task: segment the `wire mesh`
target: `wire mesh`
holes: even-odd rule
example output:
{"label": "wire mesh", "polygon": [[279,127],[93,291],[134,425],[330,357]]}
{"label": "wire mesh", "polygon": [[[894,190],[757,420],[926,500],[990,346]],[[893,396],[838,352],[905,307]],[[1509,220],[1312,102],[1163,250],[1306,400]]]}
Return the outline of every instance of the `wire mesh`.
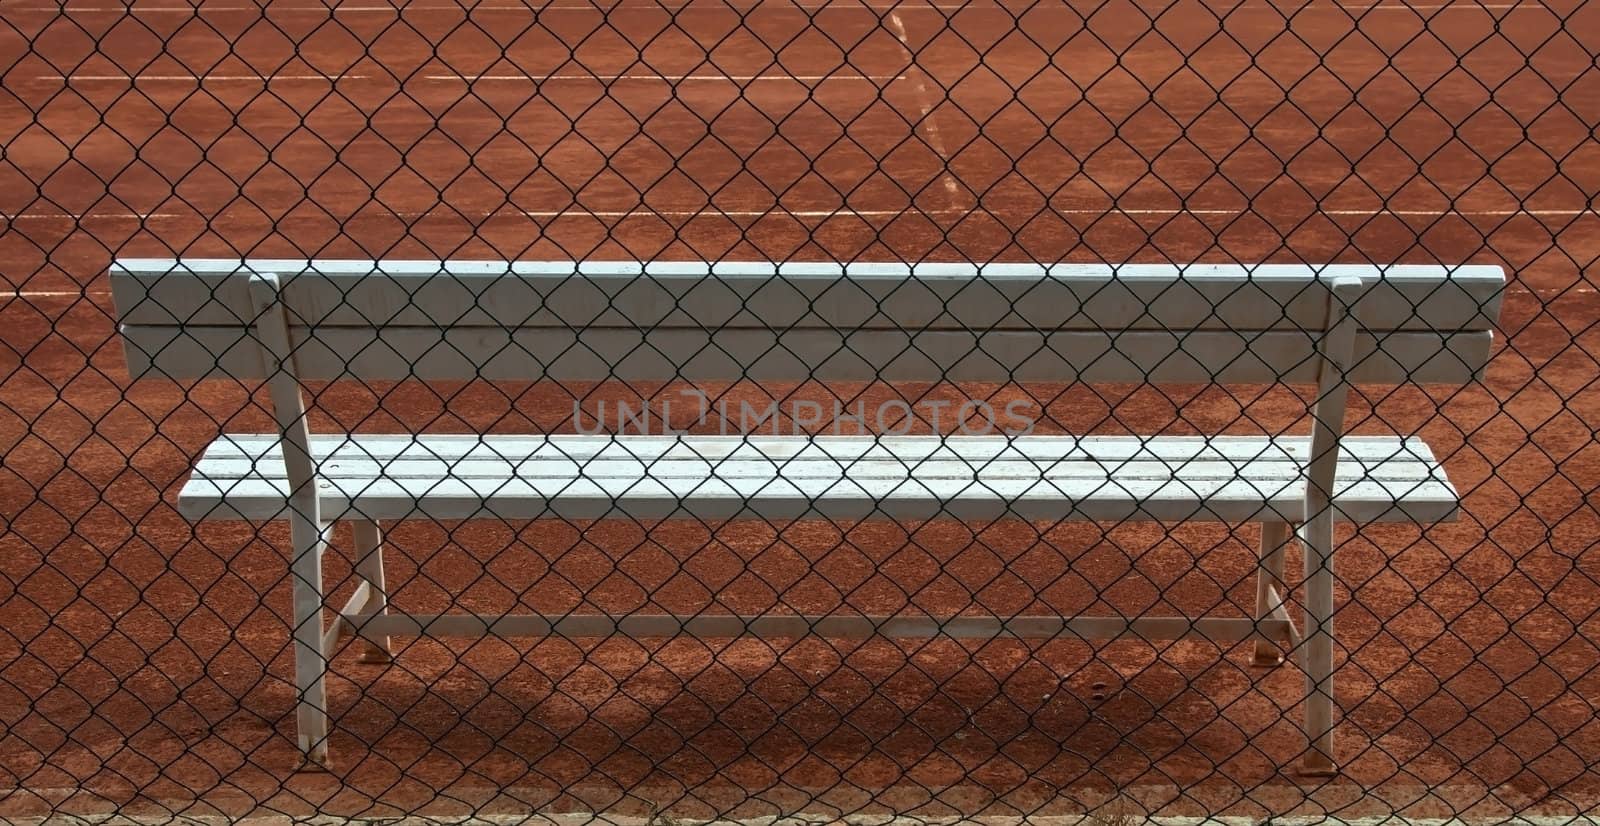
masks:
{"label": "wire mesh", "polygon": [[[1157,815],[1466,818],[1582,815],[1600,803],[1597,649],[1597,262],[1600,258],[1600,5],[1588,2],[854,1],[413,2],[0,0],[0,254],[6,286],[0,308],[0,817],[483,817],[540,814],[667,824],[727,818],[1084,816],[1112,825]],[[1460,497],[1455,519],[1355,520],[1333,528],[1334,775],[1305,777],[1305,643],[1285,641],[1286,664],[1259,666],[1253,640],[1098,638],[1079,629],[1015,638],[977,634],[986,618],[1186,616],[1259,623],[1260,518],[1214,517],[1218,494],[1136,494],[1129,515],[1095,518],[998,484],[970,455],[939,471],[903,452],[984,443],[1070,445],[1035,481],[1066,466],[1119,439],[1157,453],[1185,443],[1307,449],[1324,363],[1329,318],[1301,312],[1338,265],[1501,266],[1505,289],[1466,298],[1494,332],[1486,368],[1453,381],[1355,372],[1343,423],[1353,437],[1425,446]],[[516,610],[580,625],[603,613],[623,628],[460,639],[394,633],[387,659],[357,641],[327,648],[328,763],[307,768],[295,645],[293,502],[249,520],[180,493],[224,433],[256,434],[286,453],[278,416],[298,388],[313,438],[344,437],[351,465],[395,466],[383,437],[403,439],[423,465],[412,508],[332,525],[315,636],[375,573],[367,549],[380,540],[387,607],[458,618]],[[730,432],[748,450],[831,450],[865,437],[904,481],[849,499],[868,462],[835,460],[820,489],[784,461],[768,462],[760,482],[706,505],[732,467],[652,460],[650,444],[704,452]],[[1450,279],[1362,306],[1400,320],[1362,334],[1366,353],[1439,351]],[[658,634],[656,615],[877,618],[871,633]],[[1107,265],[1147,265],[1154,293],[1044,294],[1001,275]],[[496,501],[431,510],[467,472],[447,435],[466,435],[497,472]],[[1314,636],[1300,543],[1290,543],[1278,587],[1296,632]],[[548,471],[527,448],[575,468],[544,507],[507,512],[511,489]],[[600,495],[589,444],[610,438],[638,467]],[[1267,303],[1252,298],[1267,265],[1302,265],[1303,285]],[[168,286],[112,296],[112,262],[137,260]],[[260,361],[276,317],[286,318],[294,377]],[[1202,264],[1248,276],[1222,291],[1187,292]],[[281,303],[251,303],[247,271],[283,277]],[[363,275],[315,301],[293,291],[342,268]],[[138,297],[176,339],[134,340]],[[333,328],[435,336],[418,349]],[[1192,487],[1194,459],[1167,463],[1159,481]],[[141,364],[182,357],[187,375],[140,375]],[[1138,354],[1142,334],[1169,335],[1163,357]],[[975,488],[1001,511],[963,510]],[[1247,342],[1228,356],[1207,335]],[[932,494],[945,472],[969,481]],[[277,453],[252,472],[283,474]]]}

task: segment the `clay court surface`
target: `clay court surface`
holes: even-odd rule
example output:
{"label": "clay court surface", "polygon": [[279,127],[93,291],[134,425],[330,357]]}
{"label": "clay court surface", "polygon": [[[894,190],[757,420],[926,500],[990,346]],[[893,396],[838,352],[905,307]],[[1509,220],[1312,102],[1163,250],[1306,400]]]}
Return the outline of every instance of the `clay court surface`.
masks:
{"label": "clay court surface", "polygon": [[[1166,813],[1570,813],[1600,805],[1600,537],[1599,354],[1600,160],[1600,5],[1579,3],[1139,4],[720,3],[350,4],[72,0],[0,0],[0,271],[0,510],[0,817],[59,812],[396,814],[600,810],[691,817],[895,809],[936,815],[1080,810],[1117,795]],[[190,462],[220,430],[268,430],[266,402],[239,383],[128,383],[103,272],[113,255],[239,257],[1461,262],[1505,264],[1510,276],[1494,358],[1482,383],[1464,388],[1362,387],[1351,413],[1355,433],[1421,433],[1466,495],[1460,520],[1431,527],[1364,527],[1337,551],[1341,777],[1314,783],[1277,771],[1300,751],[1297,668],[1251,669],[1247,645],[779,640],[403,641],[394,665],[333,664],[333,772],[296,774],[285,526],[189,525],[171,507]],[[1254,528],[1061,524],[608,522],[391,525],[393,601],[406,609],[933,613],[1248,613],[1254,601]],[[733,400],[1027,399],[1046,433],[1303,433],[1305,388],[750,385],[703,387]],[[677,386],[345,384],[316,387],[315,431],[571,432],[573,403],[677,393]],[[350,588],[348,559],[329,559],[328,578]]]}

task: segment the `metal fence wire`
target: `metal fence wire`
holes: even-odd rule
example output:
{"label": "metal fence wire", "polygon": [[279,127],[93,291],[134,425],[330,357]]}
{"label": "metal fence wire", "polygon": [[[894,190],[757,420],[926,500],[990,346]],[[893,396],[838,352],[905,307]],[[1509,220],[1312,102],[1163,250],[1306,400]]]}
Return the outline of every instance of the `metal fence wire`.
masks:
{"label": "metal fence wire", "polygon": [[1066,0],[710,0],[314,2],[310,0],[0,0],[0,517],[0,819],[119,814],[140,818],[554,816],[670,825],[716,819],[1079,816],[1114,826],[1151,816],[1573,818],[1600,804],[1600,512],[1600,300],[1600,4],[1581,0]]}

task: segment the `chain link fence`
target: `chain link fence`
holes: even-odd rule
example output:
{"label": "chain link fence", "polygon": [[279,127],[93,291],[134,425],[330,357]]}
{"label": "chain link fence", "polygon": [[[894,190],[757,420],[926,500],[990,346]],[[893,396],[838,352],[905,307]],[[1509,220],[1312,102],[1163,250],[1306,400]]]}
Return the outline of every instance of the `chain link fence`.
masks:
{"label": "chain link fence", "polygon": [[[0,459],[0,817],[511,817],[530,813],[668,824],[733,817],[1088,817],[1109,825],[1155,816],[1573,818],[1600,803],[1599,329],[1600,5],[1587,2],[794,2],[411,2],[0,0]],[[1369,516],[1331,526],[1330,565],[1301,565],[1337,504],[1313,506],[1317,412],[1417,476]],[[1299,773],[1314,729],[1318,576],[1331,572],[1333,775]],[[1249,507],[1308,504],[1290,515],[1220,510],[1225,486],[1277,449],[1279,486]],[[243,514],[249,480],[293,477],[298,423],[312,433],[313,484]],[[671,465],[660,450],[760,449],[762,483],[740,489],[731,464]],[[357,627],[383,608],[486,626],[487,636],[434,638],[405,625]],[[399,494],[329,493],[367,460]],[[1141,449],[1164,462],[1141,494],[1117,481]],[[542,477],[534,459],[575,463],[559,489],[512,495]],[[639,467],[612,479],[584,452],[603,441]],[[323,539],[324,606],[296,602]],[[1080,494],[1061,494],[1069,459],[1107,474]],[[989,463],[1038,448],[1018,490]],[[825,452],[822,483],[770,456]],[[493,464],[491,489],[459,494],[469,460]],[[844,444],[899,468],[879,489]],[[1364,325],[1340,357],[1336,323],[1347,308]],[[1367,274],[1358,301],[1341,299],[1335,272]],[[309,653],[330,660],[320,688],[300,679]],[[268,434],[236,455],[222,434]],[[306,707],[325,694],[326,738]],[[470,617],[523,611],[518,627]],[[1257,556],[1284,546],[1286,574]],[[1127,512],[1090,511],[1114,492]]]}

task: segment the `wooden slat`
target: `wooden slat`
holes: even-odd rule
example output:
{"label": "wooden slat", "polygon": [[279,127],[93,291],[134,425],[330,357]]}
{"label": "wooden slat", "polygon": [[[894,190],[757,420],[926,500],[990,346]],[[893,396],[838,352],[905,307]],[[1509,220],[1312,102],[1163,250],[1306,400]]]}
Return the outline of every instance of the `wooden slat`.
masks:
{"label": "wooden slat", "polygon": [[[645,478],[676,482],[710,479],[771,481],[776,471],[789,480],[838,480],[843,476],[862,481],[973,480],[979,481],[1019,479],[1121,481],[1183,479],[1218,479],[1245,478],[1265,484],[1297,482],[1304,472],[1301,463],[1285,461],[1189,462],[1177,466],[1155,461],[1129,461],[1108,465],[1087,461],[1069,461],[1043,465],[1019,461],[992,461],[977,466],[961,461],[923,461],[911,466],[896,461],[862,460],[845,464],[823,461],[792,461],[779,466],[764,461],[724,460],[716,463],[688,460],[663,460],[651,463],[605,459],[582,463],[558,460],[512,461],[472,460],[449,461],[409,459],[384,462],[343,458],[323,463],[318,472],[331,479],[378,478],[427,481],[447,478],[493,481],[519,477],[536,477],[557,485],[576,479],[633,481]],[[1435,479],[1433,469],[1405,458],[1368,464],[1352,462],[1347,473],[1390,483]],[[278,476],[260,463],[241,460],[205,462],[203,474],[220,484],[228,480]]]}
{"label": "wooden slat", "polygon": [[[1136,480],[1126,481],[926,480],[902,482],[856,479],[730,483],[724,479],[677,485],[663,481],[573,480],[554,485],[551,480],[404,480],[382,479],[342,485],[329,481],[323,490],[326,513],[369,519],[531,519],[556,517],[570,519],[761,518],[779,520],[806,518],[919,520],[940,517],[984,521],[1008,517],[1036,520],[1147,521],[1299,521],[1304,518],[1303,484],[1238,480]],[[1340,519],[1362,522],[1381,521],[1436,522],[1453,518],[1458,502],[1451,487],[1440,482],[1386,482],[1363,480],[1339,486],[1335,502]],[[271,519],[284,517],[283,486],[269,480],[212,480],[191,478],[180,493],[179,510],[192,519]]]}
{"label": "wooden slat", "polygon": [[[528,520],[555,515],[585,520],[624,514],[641,520],[690,515],[708,520],[752,514],[786,520],[813,514],[850,519],[880,515],[910,519],[964,514],[974,520],[1021,514],[1028,519],[1217,519],[1240,522],[1261,517],[1263,508],[1298,523],[1304,510],[1302,472],[1310,441],[1301,437],[1018,437],[884,437],[676,437],[473,435],[323,435],[311,441],[325,506],[342,511],[350,507],[372,519],[502,517]],[[1339,505],[1346,519],[1432,522],[1453,516],[1457,494],[1424,441],[1391,437],[1349,437],[1342,443],[1338,477]],[[193,519],[273,519],[282,509],[286,485],[275,435],[223,435],[207,449],[178,502]],[[719,456],[714,463],[682,456]]]}
{"label": "wooden slat", "polygon": [[797,638],[807,636],[841,639],[862,639],[870,637],[984,639],[1002,637],[1028,639],[1078,638],[1088,640],[1139,639],[1144,640],[1198,639],[1233,641],[1256,638],[1279,639],[1288,633],[1285,620],[1218,617],[1146,616],[1129,618],[1094,616],[1053,617],[1027,616],[1006,618],[833,615],[705,615],[635,614],[616,616],[596,614],[395,614],[344,617],[357,634],[375,640],[390,636],[476,637],[489,636],[528,636],[661,638],[686,635],[702,638],[762,637],[767,638]]}
{"label": "wooden slat", "polygon": [[[519,459],[546,450],[556,439],[597,456],[612,448],[664,455],[675,449],[731,450],[726,437],[686,437],[676,443],[656,437],[420,437],[410,446],[406,437],[355,436],[318,438],[319,490],[329,514],[354,511],[369,519],[428,518],[668,518],[801,517],[922,519],[933,517],[1183,521],[1193,519],[1238,522],[1264,518],[1298,521],[1303,517],[1303,460],[1249,457],[1306,454],[1305,439],[1238,438],[1214,441],[1213,452],[1239,454],[1235,459],[1208,456],[1201,440],[1177,437],[1165,448],[1163,439],[1061,439],[1052,461],[924,459],[967,438],[901,437],[894,445],[847,437],[787,440],[827,451],[873,456],[849,460],[724,458],[714,463],[681,459],[592,459],[580,465],[563,459]],[[1336,485],[1341,519],[1433,522],[1453,516],[1458,497],[1424,443],[1387,437],[1350,437]],[[226,436],[202,459],[180,496],[180,510],[194,519],[278,519],[287,489],[271,436]],[[1023,449],[1047,455],[1050,437],[1030,437]],[[455,451],[457,459],[405,458],[429,451]],[[482,449],[496,452],[501,459],[461,459]],[[971,452],[996,451],[996,438],[973,437],[990,443]],[[773,450],[782,437],[763,437],[760,446]],[[894,458],[896,446],[905,446],[912,458]]]}
{"label": "wooden slat", "polygon": [[[911,464],[931,459],[980,462],[1001,458],[1047,462],[1073,458],[1114,463],[1136,459],[1180,464],[1195,461],[1307,461],[1311,455],[1308,437],[1227,435],[1208,436],[1058,435],[963,435],[945,438],[923,435],[822,435],[806,438],[766,435],[652,435],[384,434],[312,434],[311,451],[321,461],[350,458],[383,461],[408,458],[465,459],[569,459],[577,461],[612,458],[651,461],[660,459],[833,460],[845,462],[863,459],[895,460]],[[1426,442],[1419,437],[1353,436],[1340,441],[1341,461],[1373,462],[1398,456],[1432,464],[1436,460]],[[268,434],[222,434],[205,449],[204,462],[238,458],[278,461],[282,454],[276,437]]]}
{"label": "wooden slat", "polygon": [[[1180,473],[1187,478],[1297,479],[1309,453],[1303,438],[1219,437],[1216,447],[1206,447],[1203,440],[1165,437],[1141,440],[1100,437],[1078,441],[1070,437],[1019,437],[1008,452],[1003,437],[904,437],[880,443],[861,437],[754,437],[747,450],[736,449],[737,437],[684,436],[675,440],[648,436],[509,437],[391,436],[360,435],[348,437],[326,436],[314,440],[318,473],[328,478],[502,478],[531,475],[549,479],[610,478],[763,479],[779,474],[791,479],[859,478],[863,479],[1082,478],[1164,479]],[[1358,436],[1340,455],[1345,475],[1397,481],[1443,477],[1422,440]],[[280,476],[281,445],[272,435],[224,435],[204,453],[198,471],[214,480]],[[798,443],[787,450],[773,449],[785,442]],[[1051,441],[1064,445],[1051,451]]]}
{"label": "wooden slat", "polygon": [[266,270],[286,276],[285,295],[292,316],[307,325],[371,327],[375,325],[525,327],[599,326],[716,328],[1200,330],[1321,329],[1330,279],[1354,273],[1373,283],[1357,313],[1372,330],[1490,330],[1497,315],[1505,276],[1499,267],[1235,265],[1132,265],[931,263],[912,266],[897,263],[599,262],[340,261],[124,259],[110,269],[114,298],[124,323],[143,325],[238,325],[252,316],[237,273]]}
{"label": "wooden slat", "polygon": [[[1242,333],[1206,330],[1183,335],[1149,330],[1114,334],[1074,330],[1053,333],[866,330],[845,334],[820,330],[767,331],[662,329],[647,332],[598,328],[582,330],[471,328],[296,328],[292,331],[303,380],[485,379],[515,381],[554,380],[701,381],[755,380],[896,381],[1307,382],[1316,380],[1315,337],[1297,332]],[[244,328],[123,326],[130,373],[138,377],[258,379],[262,375],[257,345]],[[1470,382],[1488,361],[1491,332],[1421,333],[1358,334],[1355,382]]]}

